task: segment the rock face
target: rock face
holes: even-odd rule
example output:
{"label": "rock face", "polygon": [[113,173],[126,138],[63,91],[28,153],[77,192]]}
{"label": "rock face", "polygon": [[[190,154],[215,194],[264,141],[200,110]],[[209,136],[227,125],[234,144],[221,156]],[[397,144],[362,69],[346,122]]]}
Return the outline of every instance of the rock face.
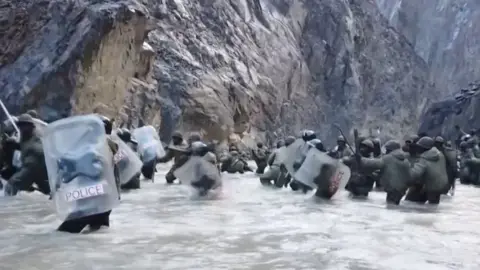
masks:
{"label": "rock face", "polygon": [[410,131],[426,101],[434,95],[431,86],[427,84],[427,71],[425,63],[417,56],[404,38],[396,33],[379,14],[374,3],[366,1],[290,1],[286,0],[200,1],[153,1],[147,5],[158,21],[158,28],[149,34],[149,41],[158,53],[154,70],[161,96],[170,101],[162,110],[162,130],[167,136],[176,124],[185,129],[194,128],[203,130],[207,138],[222,139],[231,133],[241,134],[245,132],[259,136],[292,134],[306,127],[317,129],[324,140],[337,135],[337,130],[332,130],[331,123],[337,122],[348,131],[354,124],[366,130],[377,126],[379,121],[387,121],[382,127],[384,134],[390,135]]}
{"label": "rock face", "polygon": [[[385,137],[412,131],[424,106],[436,96],[428,77],[427,65],[414,51],[407,40],[396,32],[380,14],[374,2],[362,0],[221,0],[144,0],[141,4],[135,3],[136,13],[123,4],[106,1],[78,1],[73,4],[43,0],[33,4],[15,1],[2,8],[1,18],[24,32],[2,29],[9,32],[1,49],[10,51],[1,54],[0,96],[16,114],[26,108],[38,108],[42,116],[54,119],[71,114],[103,109],[122,119],[122,124],[135,126],[144,122],[159,124],[162,138],[167,139],[176,128],[185,131],[200,130],[207,139],[225,140],[235,138],[252,142],[256,139],[270,140],[308,128],[317,130],[321,138],[328,141],[338,135],[330,123],[338,123],[348,132],[354,125],[365,131],[380,126]],[[149,22],[143,13],[151,15]]]}
{"label": "rock face", "polygon": [[1,44],[0,53],[0,97],[8,106],[12,113],[17,114],[31,108],[37,109],[41,116],[48,121],[54,120],[77,113],[101,112],[111,117],[121,117],[123,109],[125,94],[130,86],[130,80],[138,69],[147,22],[145,14],[124,4],[104,1],[57,1],[45,0],[29,1],[17,0],[1,4],[0,19]]}
{"label": "rock face", "polygon": [[480,76],[480,71],[477,59],[480,55],[480,1],[474,0],[444,0],[440,1],[420,0],[376,0],[380,9],[394,27],[407,37],[414,47],[416,51],[428,64],[431,70],[431,78],[445,95],[458,91],[461,87],[465,87],[467,83],[477,80]]}
{"label": "rock face", "polygon": [[430,81],[434,82],[442,96],[452,96],[444,101],[436,103],[429,107],[422,119],[420,127],[420,132],[426,132],[431,135],[437,135],[441,134],[453,140],[457,132],[454,127],[457,123],[468,132],[472,128],[480,128],[479,115],[476,108],[479,103],[479,98],[476,94],[478,89],[477,83],[467,84],[480,78],[480,66],[477,60],[480,55],[480,2],[473,0],[447,0],[439,1],[417,0],[376,0],[381,11],[398,31],[405,35],[415,48],[416,52],[426,61],[430,69]]}
{"label": "rock face", "polygon": [[456,94],[454,98],[447,99],[443,101],[432,104],[421,118],[421,123],[419,131],[427,134],[431,136],[435,136],[440,135],[450,140],[454,141],[458,137],[458,132],[454,126],[459,126],[464,132],[470,132],[471,130],[480,128],[480,81],[475,83],[471,83]]}

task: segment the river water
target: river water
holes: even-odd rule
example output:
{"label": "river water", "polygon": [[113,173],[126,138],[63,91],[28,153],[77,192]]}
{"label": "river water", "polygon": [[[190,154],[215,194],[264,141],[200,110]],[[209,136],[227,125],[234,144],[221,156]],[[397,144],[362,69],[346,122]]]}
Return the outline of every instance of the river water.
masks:
{"label": "river water", "polygon": [[383,193],[372,192],[368,200],[354,201],[341,191],[331,202],[324,202],[313,199],[311,195],[295,194],[290,189],[278,190],[262,187],[254,174],[236,175],[224,175],[224,190],[219,198],[207,200],[193,197],[188,187],[179,185],[166,186],[163,181],[168,165],[160,165],[156,183],[142,182],[142,189],[122,194],[122,203],[111,215],[111,228],[88,234],[74,235],[53,231],[61,223],[56,219],[50,200],[37,193],[23,193],[14,198],[0,197],[1,210],[0,237],[0,269],[37,270],[153,269],[158,270],[179,269],[256,269],[260,270],[305,269],[380,269],[436,270],[447,269],[480,269],[480,190],[469,186],[458,186],[455,198],[446,198],[438,208],[408,204],[390,209],[385,205]]}

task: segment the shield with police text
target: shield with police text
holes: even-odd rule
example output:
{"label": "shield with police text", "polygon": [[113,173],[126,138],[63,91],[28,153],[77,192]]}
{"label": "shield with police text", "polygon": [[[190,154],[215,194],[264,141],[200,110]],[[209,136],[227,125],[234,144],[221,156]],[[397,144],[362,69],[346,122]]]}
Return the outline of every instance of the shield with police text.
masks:
{"label": "shield with police text", "polygon": [[124,142],[115,134],[112,133],[111,138],[118,146],[118,150],[114,157],[114,162],[118,169],[120,181],[122,185],[127,183],[136,175],[140,172],[143,165],[142,161],[140,159],[134,151]]}
{"label": "shield with police text", "polygon": [[156,131],[153,126],[144,126],[133,130],[132,136],[137,140],[138,144],[137,150],[141,157],[142,162],[145,164],[150,162],[154,160],[155,158],[165,156],[165,151],[158,135]]}
{"label": "shield with police text", "polygon": [[113,169],[113,155],[108,145],[103,122],[94,114],[70,117],[53,122],[46,127],[42,139],[50,186],[57,213],[63,221],[89,216],[109,211],[119,203],[119,195]]}

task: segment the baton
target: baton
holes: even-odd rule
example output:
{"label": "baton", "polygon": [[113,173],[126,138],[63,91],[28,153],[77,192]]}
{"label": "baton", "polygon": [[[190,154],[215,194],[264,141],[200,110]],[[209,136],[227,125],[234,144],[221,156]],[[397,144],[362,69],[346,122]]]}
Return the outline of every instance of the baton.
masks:
{"label": "baton", "polygon": [[2,109],[6,115],[8,119],[11,123],[18,135],[20,135],[20,131],[13,118],[11,115],[8,111],[3,102],[3,101],[0,100],[0,105],[2,108]]}

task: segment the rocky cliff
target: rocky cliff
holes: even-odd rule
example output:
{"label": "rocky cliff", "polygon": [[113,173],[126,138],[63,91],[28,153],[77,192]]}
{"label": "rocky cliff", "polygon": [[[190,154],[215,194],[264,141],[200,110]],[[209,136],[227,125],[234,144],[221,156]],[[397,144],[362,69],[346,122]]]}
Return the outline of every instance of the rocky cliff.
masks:
{"label": "rocky cliff", "polygon": [[0,96],[15,114],[27,108],[37,108],[43,116],[53,120],[70,114],[101,110],[119,118],[129,126],[152,121],[159,125],[162,137],[167,139],[174,129],[199,130],[209,139],[273,139],[277,136],[294,133],[306,127],[318,130],[322,138],[329,139],[337,135],[330,125],[335,122],[347,130],[355,126],[364,130],[380,127],[384,135],[391,136],[411,131],[427,101],[436,96],[428,77],[428,70],[424,61],[417,56],[407,40],[396,32],[380,14],[374,2],[361,0],[222,0],[145,0],[141,3],[100,1],[16,1],[1,6],[2,34],[0,81]]}
{"label": "rocky cliff", "polygon": [[480,127],[480,115],[475,107],[480,103],[479,96],[477,96],[478,84],[473,82],[480,78],[480,65],[477,60],[480,55],[480,2],[475,0],[447,0],[439,1],[417,0],[376,0],[381,11],[389,20],[391,24],[408,39],[415,48],[416,52],[426,61],[430,69],[430,81],[434,82],[441,94],[446,100],[432,105],[425,113],[421,122],[420,131],[435,135],[442,134],[450,138],[456,133],[454,127],[457,123],[466,130]]}
{"label": "rocky cliff", "polygon": [[474,0],[444,0],[440,1],[422,0],[376,0],[381,11],[389,20],[392,25],[408,39],[415,48],[416,52],[427,62],[431,70],[430,78],[445,95],[455,93],[461,88],[466,87],[468,82],[472,82],[480,78],[480,68],[477,60],[480,55],[480,1]]}

